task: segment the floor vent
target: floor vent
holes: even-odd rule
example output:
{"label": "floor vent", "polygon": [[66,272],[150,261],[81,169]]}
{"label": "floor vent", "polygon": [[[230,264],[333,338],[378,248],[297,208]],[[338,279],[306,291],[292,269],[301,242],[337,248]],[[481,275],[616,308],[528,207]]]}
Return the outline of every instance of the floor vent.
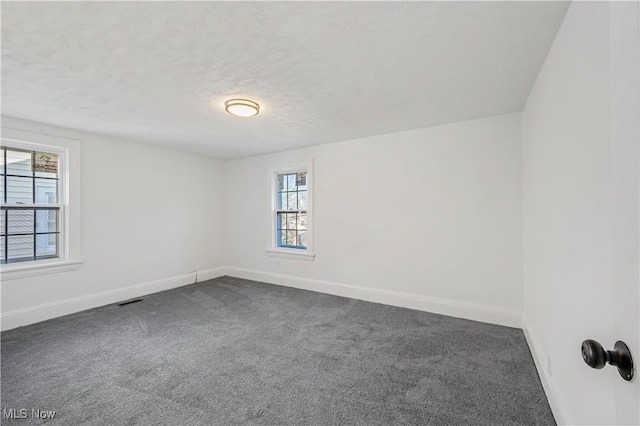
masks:
{"label": "floor vent", "polygon": [[120,306],[124,306],[129,305],[135,303],[141,302],[143,300],[141,299],[135,299],[127,301],[117,304]]}

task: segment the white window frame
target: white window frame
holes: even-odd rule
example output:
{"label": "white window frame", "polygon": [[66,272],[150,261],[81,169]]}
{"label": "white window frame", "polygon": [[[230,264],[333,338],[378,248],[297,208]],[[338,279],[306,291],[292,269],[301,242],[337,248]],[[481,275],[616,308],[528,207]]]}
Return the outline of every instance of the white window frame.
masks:
{"label": "white window frame", "polygon": [[[270,224],[269,235],[269,246],[266,252],[268,256],[288,259],[313,261],[315,257],[313,246],[314,242],[313,227],[313,205],[314,191],[313,161],[312,159],[305,163],[299,163],[281,167],[274,168],[269,171],[270,191],[270,208],[269,213],[270,219],[268,223]],[[306,238],[307,246],[306,250],[300,249],[280,247],[277,244],[276,233],[277,235],[277,204],[278,182],[277,175],[282,174],[293,173],[306,172],[307,186],[307,225]]]}
{"label": "white window frame", "polygon": [[57,153],[59,157],[59,163],[60,177],[58,191],[61,218],[60,223],[59,253],[60,257],[53,259],[20,262],[0,265],[0,277],[2,281],[54,273],[77,270],[82,263],[80,241],[81,151],[81,145],[79,141],[32,133],[6,128],[1,128],[2,145],[11,148]]}

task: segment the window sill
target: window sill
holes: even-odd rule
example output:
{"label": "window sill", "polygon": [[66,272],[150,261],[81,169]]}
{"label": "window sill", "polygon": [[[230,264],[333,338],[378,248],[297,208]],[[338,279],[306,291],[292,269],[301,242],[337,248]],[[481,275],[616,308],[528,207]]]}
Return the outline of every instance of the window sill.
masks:
{"label": "window sill", "polygon": [[3,265],[0,268],[0,276],[2,281],[3,281],[56,273],[72,271],[79,269],[83,261],[79,259],[74,260],[52,261],[43,261],[31,262],[28,264],[23,264]]}
{"label": "window sill", "polygon": [[300,250],[273,249],[269,249],[265,251],[269,257],[273,257],[289,259],[309,261],[313,261],[315,257],[315,254],[306,251]]}

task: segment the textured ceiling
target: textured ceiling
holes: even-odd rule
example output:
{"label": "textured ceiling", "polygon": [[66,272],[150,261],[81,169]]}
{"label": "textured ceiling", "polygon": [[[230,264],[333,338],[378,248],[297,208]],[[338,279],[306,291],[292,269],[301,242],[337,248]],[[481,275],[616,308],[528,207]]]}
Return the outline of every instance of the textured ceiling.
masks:
{"label": "textured ceiling", "polygon": [[[233,158],[514,112],[522,108],[567,9],[567,2],[352,2],[348,3],[272,2],[2,2],[2,110],[7,115],[222,158]],[[250,119],[235,118],[224,112],[223,101],[232,96],[248,97],[262,104],[261,115]]]}

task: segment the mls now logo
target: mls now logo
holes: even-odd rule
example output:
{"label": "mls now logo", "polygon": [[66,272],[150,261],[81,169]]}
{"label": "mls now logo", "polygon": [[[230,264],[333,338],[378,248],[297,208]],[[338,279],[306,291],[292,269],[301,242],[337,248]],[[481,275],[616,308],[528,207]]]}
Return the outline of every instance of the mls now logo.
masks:
{"label": "mls now logo", "polygon": [[25,408],[18,409],[16,408],[9,409],[2,409],[2,418],[7,419],[25,419],[29,417],[37,419],[53,419],[57,413],[55,411],[35,409],[31,409],[30,412]]}

